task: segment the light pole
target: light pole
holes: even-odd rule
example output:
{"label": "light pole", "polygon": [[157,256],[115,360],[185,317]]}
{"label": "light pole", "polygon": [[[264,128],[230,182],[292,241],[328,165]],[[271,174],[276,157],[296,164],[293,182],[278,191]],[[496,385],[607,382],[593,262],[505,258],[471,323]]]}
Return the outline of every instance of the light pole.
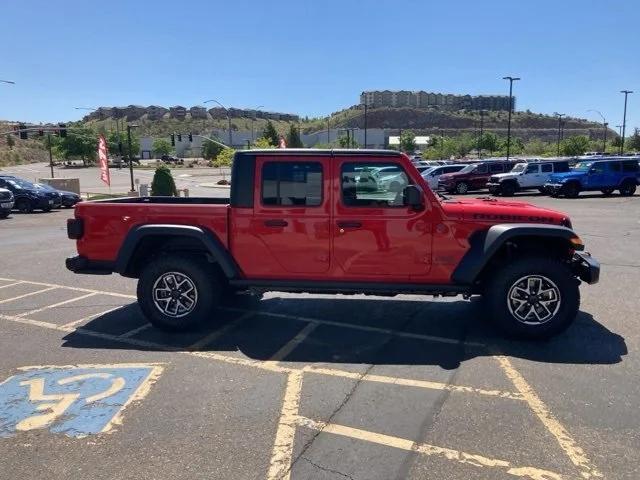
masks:
{"label": "light pole", "polygon": [[603,123],[603,153],[606,153],[606,138],[607,130],[608,122],[607,124],[606,119],[604,116],[600,111],[594,109],[590,109],[586,111],[589,112],[594,112],[598,114],[602,119]]}
{"label": "light pole", "polygon": [[[255,114],[252,118],[252,123],[251,121],[252,129],[252,144],[255,140],[254,135],[255,127],[254,127],[256,119],[256,118]],[[256,107],[255,108],[254,110],[258,111],[259,109],[264,107],[264,105],[260,105]]]}
{"label": "light pole", "polygon": [[618,128],[618,132],[620,139],[622,136],[622,125],[616,125],[617,130]]}
{"label": "light pole", "polygon": [[623,93],[625,97],[624,104],[624,109],[622,129],[621,139],[620,154],[624,154],[624,147],[626,124],[627,99],[628,95],[628,94],[633,93],[633,91],[627,90],[623,90],[619,93]]}
{"label": "light pole", "polygon": [[132,150],[131,129],[136,127],[137,129],[138,125],[127,125],[128,150],[129,162],[130,177],[131,187],[131,192],[135,191],[134,179],[133,170],[133,154]]}
{"label": "light pole", "polygon": [[229,111],[226,107],[216,100],[215,99],[211,99],[203,102],[204,104],[208,103],[213,102],[220,106],[225,112],[227,117],[228,123],[228,138],[229,148],[232,148],[232,138],[231,121]]}
{"label": "light pole", "polygon": [[565,114],[557,113],[559,112],[554,112],[554,115],[557,116],[558,120],[557,144],[557,155],[559,158],[560,154],[560,142],[561,128],[562,122],[561,120],[564,115],[565,117]]}
{"label": "light pole", "polygon": [[366,150],[367,146],[367,118],[368,106],[365,100],[364,107],[364,147]]}
{"label": "light pole", "polygon": [[481,158],[481,145],[483,134],[483,123],[484,115],[486,111],[482,109],[478,112],[480,113],[480,128],[478,140],[477,145],[477,152],[478,158]]}
{"label": "light pole", "polygon": [[512,112],[514,108],[513,101],[513,82],[522,79],[519,77],[506,76],[502,78],[509,81],[509,103],[508,122],[507,143],[507,147],[506,160],[509,160],[510,151],[511,121]]}

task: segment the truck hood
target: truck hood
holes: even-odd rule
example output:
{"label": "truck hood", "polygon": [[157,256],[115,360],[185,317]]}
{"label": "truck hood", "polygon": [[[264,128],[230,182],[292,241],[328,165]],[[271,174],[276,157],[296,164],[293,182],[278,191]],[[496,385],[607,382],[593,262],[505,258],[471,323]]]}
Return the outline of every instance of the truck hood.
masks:
{"label": "truck hood", "polygon": [[568,215],[557,211],[540,207],[524,202],[496,200],[492,198],[473,199],[446,200],[442,202],[443,209],[446,215],[459,220],[475,222],[484,222],[492,224],[505,223],[539,223],[569,226]]}
{"label": "truck hood", "polygon": [[553,183],[554,182],[559,182],[574,178],[579,178],[585,175],[585,172],[571,171],[568,172],[553,174],[549,177],[549,182]]}
{"label": "truck hood", "polygon": [[500,180],[508,178],[514,178],[518,176],[518,174],[516,173],[506,172],[508,173],[502,173],[491,175],[490,179],[494,179]]}

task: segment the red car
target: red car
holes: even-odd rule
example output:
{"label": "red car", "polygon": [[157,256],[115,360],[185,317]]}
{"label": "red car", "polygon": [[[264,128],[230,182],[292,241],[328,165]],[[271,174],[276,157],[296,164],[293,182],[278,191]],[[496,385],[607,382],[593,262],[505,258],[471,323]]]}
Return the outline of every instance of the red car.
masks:
{"label": "red car", "polygon": [[496,174],[509,172],[515,166],[516,162],[498,161],[483,161],[469,164],[459,171],[454,173],[441,175],[438,180],[438,188],[446,191],[452,193],[464,194],[473,190],[479,190],[487,188],[487,184],[491,176]]}
{"label": "red car", "polygon": [[[594,284],[599,278],[599,263],[583,252],[582,240],[572,231],[570,220],[565,214],[523,203],[491,200],[446,200],[434,194],[406,155],[394,151],[277,149],[239,151],[234,158],[230,199],[157,197],[112,199],[77,204],[74,218],[68,221],[68,236],[77,241],[78,256],[67,259],[67,268],[77,273],[109,274],[114,272],[138,279],[138,302],[152,324],[168,330],[181,330],[216,316],[214,309],[225,297],[244,290],[331,293],[401,294],[483,296],[493,319],[509,333],[530,338],[548,337],[568,327],[579,309],[579,280]],[[374,189],[358,180],[363,171],[390,167],[400,171],[401,181],[381,183]]]}

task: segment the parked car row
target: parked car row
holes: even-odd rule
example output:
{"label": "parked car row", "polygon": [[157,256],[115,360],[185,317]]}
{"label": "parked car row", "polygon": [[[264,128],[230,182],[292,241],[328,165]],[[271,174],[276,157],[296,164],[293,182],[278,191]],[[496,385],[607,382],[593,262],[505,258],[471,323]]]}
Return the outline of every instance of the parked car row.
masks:
{"label": "parked car row", "polygon": [[529,161],[509,162],[502,160],[488,160],[462,165],[455,165],[459,170],[451,172],[428,170],[422,173],[432,187],[451,193],[463,194],[471,191],[487,189],[493,195],[511,196],[520,191],[535,190],[554,196],[576,197],[583,191],[599,191],[608,196],[617,190],[621,195],[628,196],[633,195],[640,184],[640,167],[637,158],[624,156],[620,157],[594,157],[588,160],[581,160],[572,167],[567,159],[534,159]]}
{"label": "parked car row", "polygon": [[15,176],[0,174],[0,218],[6,218],[12,210],[17,210],[23,213],[30,213],[36,210],[47,212],[55,208],[59,208],[64,207],[69,208],[81,201],[81,196],[73,192],[63,191],[58,190],[46,184],[37,183],[33,183]]}

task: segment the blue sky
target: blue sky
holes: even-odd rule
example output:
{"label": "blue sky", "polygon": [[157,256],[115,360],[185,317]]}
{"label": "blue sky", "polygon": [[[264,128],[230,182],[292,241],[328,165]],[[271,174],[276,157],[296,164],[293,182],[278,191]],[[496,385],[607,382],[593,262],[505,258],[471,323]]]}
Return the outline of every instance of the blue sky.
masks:
{"label": "blue sky", "polygon": [[83,115],[73,107],[149,104],[193,106],[213,97],[229,107],[256,107],[313,116],[326,114],[357,103],[361,91],[367,89],[404,89],[476,94],[508,93],[504,75],[523,77],[515,86],[517,109],[548,113],[558,112],[599,120],[599,116],[587,109],[600,109],[612,126],[622,122],[623,97],[618,91],[624,88],[639,92],[629,97],[628,128],[640,127],[640,62],[638,58],[640,1],[531,1],[360,1],[350,0],[292,1],[202,0],[177,2],[160,0],[112,1],[61,0],[55,1],[4,2],[0,22],[0,42],[4,47],[0,78],[16,81],[16,85],[0,85],[0,118],[36,122],[75,120]]}

